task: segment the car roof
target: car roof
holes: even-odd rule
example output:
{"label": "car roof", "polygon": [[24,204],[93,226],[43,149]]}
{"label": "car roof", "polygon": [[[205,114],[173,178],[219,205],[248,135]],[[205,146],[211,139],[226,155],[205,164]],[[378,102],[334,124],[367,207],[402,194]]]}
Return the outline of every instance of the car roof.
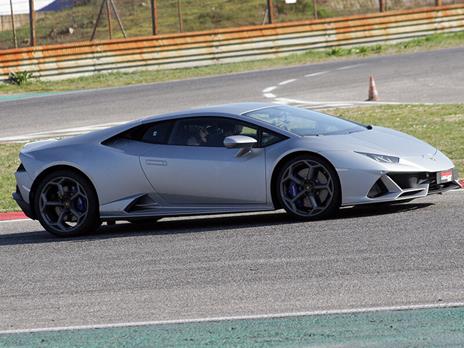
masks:
{"label": "car roof", "polygon": [[205,114],[205,116],[212,115],[224,114],[237,115],[241,115],[247,112],[263,108],[275,106],[276,104],[257,102],[250,102],[246,103],[234,103],[218,105],[183,110],[181,111],[153,116],[148,117],[143,119],[144,123],[148,121],[154,121],[163,118],[163,119],[171,117],[192,115]]}

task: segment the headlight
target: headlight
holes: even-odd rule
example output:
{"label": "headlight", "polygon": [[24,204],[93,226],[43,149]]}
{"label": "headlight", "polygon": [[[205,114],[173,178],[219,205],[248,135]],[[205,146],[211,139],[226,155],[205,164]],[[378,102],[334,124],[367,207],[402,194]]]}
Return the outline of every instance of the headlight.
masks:
{"label": "headlight", "polygon": [[401,160],[397,157],[379,154],[367,153],[359,152],[355,152],[364,155],[378,162],[383,163],[393,164],[394,163],[399,163],[399,160]]}

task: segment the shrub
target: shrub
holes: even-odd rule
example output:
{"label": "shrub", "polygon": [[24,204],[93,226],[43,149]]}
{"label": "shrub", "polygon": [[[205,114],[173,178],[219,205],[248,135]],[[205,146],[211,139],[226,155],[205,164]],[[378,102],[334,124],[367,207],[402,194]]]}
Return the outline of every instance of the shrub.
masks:
{"label": "shrub", "polygon": [[333,47],[335,48],[331,48],[328,52],[327,50],[327,55],[330,56],[341,56],[345,54],[345,52],[342,48],[338,47]]}
{"label": "shrub", "polygon": [[233,16],[226,11],[222,5],[214,6],[209,9],[204,9],[204,11],[197,16],[198,21],[201,25],[208,26],[212,26],[216,27],[221,25],[225,21],[231,20]]}
{"label": "shrub", "polygon": [[17,72],[10,72],[9,75],[9,79],[10,83],[20,86],[25,84],[29,82],[29,80],[33,77],[31,72],[24,71],[21,71]]}

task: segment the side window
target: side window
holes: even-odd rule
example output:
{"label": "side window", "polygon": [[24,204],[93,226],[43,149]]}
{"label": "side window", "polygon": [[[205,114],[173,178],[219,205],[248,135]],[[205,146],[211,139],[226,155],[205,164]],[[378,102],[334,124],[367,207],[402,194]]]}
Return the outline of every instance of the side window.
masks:
{"label": "side window", "polygon": [[136,141],[140,141],[153,144],[167,144],[168,139],[173,127],[174,123],[173,121],[161,121],[153,123],[140,125],[125,132],[115,137],[116,139],[119,138],[132,140]]}
{"label": "side window", "polygon": [[175,125],[168,144],[176,145],[191,146],[223,147],[223,141],[227,136],[236,135],[245,135],[253,137],[258,140],[258,132],[257,128],[248,125],[232,119],[209,117],[202,118],[198,118],[184,119],[177,121]]}
{"label": "side window", "polygon": [[173,127],[173,122],[169,121],[165,122],[158,122],[151,125],[147,127],[144,131],[142,136],[141,141],[154,144],[167,144],[171,131]]}
{"label": "side window", "polygon": [[283,136],[264,130],[263,130],[261,134],[261,147],[264,147],[272,145],[281,141],[285,139]]}
{"label": "side window", "polygon": [[155,144],[167,144],[168,139],[174,125],[174,121],[161,121],[152,123],[139,125],[135,127],[114,136],[102,142],[102,144],[107,145],[114,144],[120,140],[127,140],[150,143]]}
{"label": "side window", "polygon": [[200,118],[192,118],[180,119],[176,121],[163,121],[140,125],[105,141],[108,144],[119,139],[126,139],[154,144],[164,144],[190,146],[223,147],[224,140],[227,136],[238,135],[250,136],[259,142],[259,147],[264,147],[272,145],[286,139],[286,137],[265,129],[256,127],[252,125],[233,119],[210,117],[202,117]]}

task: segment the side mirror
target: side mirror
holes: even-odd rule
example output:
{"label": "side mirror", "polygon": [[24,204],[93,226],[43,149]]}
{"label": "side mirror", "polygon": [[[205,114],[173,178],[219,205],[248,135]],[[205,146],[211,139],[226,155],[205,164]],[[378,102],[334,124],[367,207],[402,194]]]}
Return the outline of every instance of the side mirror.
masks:
{"label": "side mirror", "polygon": [[224,146],[227,148],[252,148],[257,142],[257,140],[251,137],[242,135],[237,135],[233,136],[229,136],[224,139]]}
{"label": "side mirror", "polygon": [[242,135],[237,135],[233,136],[229,136],[224,139],[224,146],[227,148],[231,149],[236,148],[241,150],[237,153],[236,157],[240,157],[250,153],[253,146],[257,144],[257,140],[251,137]]}

